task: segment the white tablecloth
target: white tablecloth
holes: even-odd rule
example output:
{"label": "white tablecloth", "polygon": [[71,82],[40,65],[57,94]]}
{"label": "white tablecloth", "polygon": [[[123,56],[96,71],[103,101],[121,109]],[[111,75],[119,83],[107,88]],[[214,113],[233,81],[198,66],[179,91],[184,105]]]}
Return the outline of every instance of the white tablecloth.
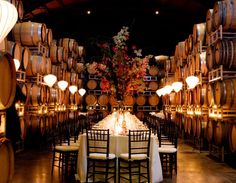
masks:
{"label": "white tablecloth", "polygon": [[[150,148],[150,164],[151,182],[153,183],[157,183],[162,181],[163,179],[161,164],[158,150],[158,146],[156,142],[156,137],[152,135],[151,139]],[[85,182],[86,180],[87,166],[87,157],[86,159],[87,154],[86,137],[86,133],[81,136],[80,144],[78,160],[78,170],[77,170],[79,178],[81,182]],[[122,153],[128,153],[128,136],[117,136],[111,135],[110,138],[110,153],[115,153],[117,157],[118,156]]]}

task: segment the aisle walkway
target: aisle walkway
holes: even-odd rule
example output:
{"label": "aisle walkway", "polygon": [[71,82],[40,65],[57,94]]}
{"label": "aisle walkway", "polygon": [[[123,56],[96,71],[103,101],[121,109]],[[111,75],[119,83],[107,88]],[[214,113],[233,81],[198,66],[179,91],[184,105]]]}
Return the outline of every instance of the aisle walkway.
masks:
{"label": "aisle walkway", "polygon": [[[165,179],[162,183],[170,183],[174,182],[181,183],[236,183],[236,170],[230,167],[223,163],[215,161],[209,157],[207,152],[201,153],[197,150],[188,145],[184,144],[180,142],[178,149],[178,172],[177,176],[172,179]],[[55,174],[51,178],[51,163],[52,153],[48,150],[43,151],[35,150],[28,151],[22,152],[16,156],[15,161],[15,172],[13,180],[13,183],[69,183],[73,183],[75,182],[72,176],[63,181],[60,179],[55,168]]]}

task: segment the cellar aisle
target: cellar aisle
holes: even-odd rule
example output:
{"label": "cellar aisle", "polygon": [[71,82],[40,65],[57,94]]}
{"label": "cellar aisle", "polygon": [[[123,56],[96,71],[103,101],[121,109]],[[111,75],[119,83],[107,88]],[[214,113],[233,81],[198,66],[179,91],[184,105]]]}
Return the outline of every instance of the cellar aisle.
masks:
{"label": "cellar aisle", "polygon": [[[217,161],[210,157],[208,152],[200,152],[196,149],[191,146],[186,144],[181,140],[179,140],[178,153],[178,174],[171,179],[166,177],[162,183],[170,183],[174,182],[181,183],[234,183],[236,182],[236,169],[232,168],[224,163]],[[55,174],[51,178],[51,163],[52,153],[48,150],[34,150],[26,151],[17,154],[15,160],[15,171],[13,179],[13,183],[57,183],[61,182],[66,183],[75,183],[73,176],[69,177],[63,181],[60,179],[56,169],[55,170]]]}

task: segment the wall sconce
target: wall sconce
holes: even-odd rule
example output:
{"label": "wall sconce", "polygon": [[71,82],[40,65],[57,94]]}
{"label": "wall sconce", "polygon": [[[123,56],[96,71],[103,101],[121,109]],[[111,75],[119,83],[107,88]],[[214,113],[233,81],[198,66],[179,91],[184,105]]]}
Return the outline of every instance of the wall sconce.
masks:
{"label": "wall sconce", "polygon": [[78,91],[81,96],[85,96],[83,95],[87,92],[86,91],[84,88],[80,88]]}
{"label": "wall sconce", "polygon": [[17,70],[18,72],[18,70],[20,66],[20,61],[19,60],[14,58],[13,60],[14,62],[16,72]]}
{"label": "wall sconce", "polygon": [[73,95],[78,89],[76,85],[72,85],[70,87],[69,85],[69,90]]}
{"label": "wall sconce", "polygon": [[67,88],[68,84],[68,82],[64,80],[62,80],[57,83],[59,88],[63,91]]}
{"label": "wall sconce", "polygon": [[52,74],[47,74],[49,75],[45,75],[43,78],[45,83],[50,87],[52,87],[55,83],[57,81],[57,77],[56,76]]}
{"label": "wall sconce", "polygon": [[15,6],[9,2],[8,1],[0,0],[0,7],[1,11],[0,22],[0,42],[4,41],[3,40],[11,30],[15,24],[18,18],[18,14],[17,10]]}
{"label": "wall sconce", "polygon": [[174,82],[173,84],[172,82],[172,87],[175,92],[179,92],[182,88],[183,87],[183,83],[181,82]]}
{"label": "wall sconce", "polygon": [[189,76],[186,78],[186,82],[187,84],[189,89],[193,89],[198,83],[199,82],[199,78],[195,76]]}

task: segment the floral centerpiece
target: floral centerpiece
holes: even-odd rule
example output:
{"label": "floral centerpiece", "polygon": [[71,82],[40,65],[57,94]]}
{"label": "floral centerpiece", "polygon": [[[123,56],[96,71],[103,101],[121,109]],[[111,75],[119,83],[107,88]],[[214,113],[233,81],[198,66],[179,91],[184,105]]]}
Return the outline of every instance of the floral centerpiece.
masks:
{"label": "floral centerpiece", "polygon": [[107,91],[117,95],[117,98],[120,99],[125,95],[132,93],[139,92],[143,92],[146,88],[144,83],[143,78],[146,75],[149,68],[149,60],[152,56],[151,55],[142,57],[142,49],[137,50],[134,46],[131,50],[132,52],[129,50],[126,42],[128,41],[129,37],[128,27],[122,27],[122,28],[117,35],[113,37],[114,45],[110,45],[106,43],[100,45],[103,49],[103,56],[100,63],[94,61],[88,64],[87,65],[87,69],[90,74],[95,74],[101,76],[101,87],[102,91]]}

